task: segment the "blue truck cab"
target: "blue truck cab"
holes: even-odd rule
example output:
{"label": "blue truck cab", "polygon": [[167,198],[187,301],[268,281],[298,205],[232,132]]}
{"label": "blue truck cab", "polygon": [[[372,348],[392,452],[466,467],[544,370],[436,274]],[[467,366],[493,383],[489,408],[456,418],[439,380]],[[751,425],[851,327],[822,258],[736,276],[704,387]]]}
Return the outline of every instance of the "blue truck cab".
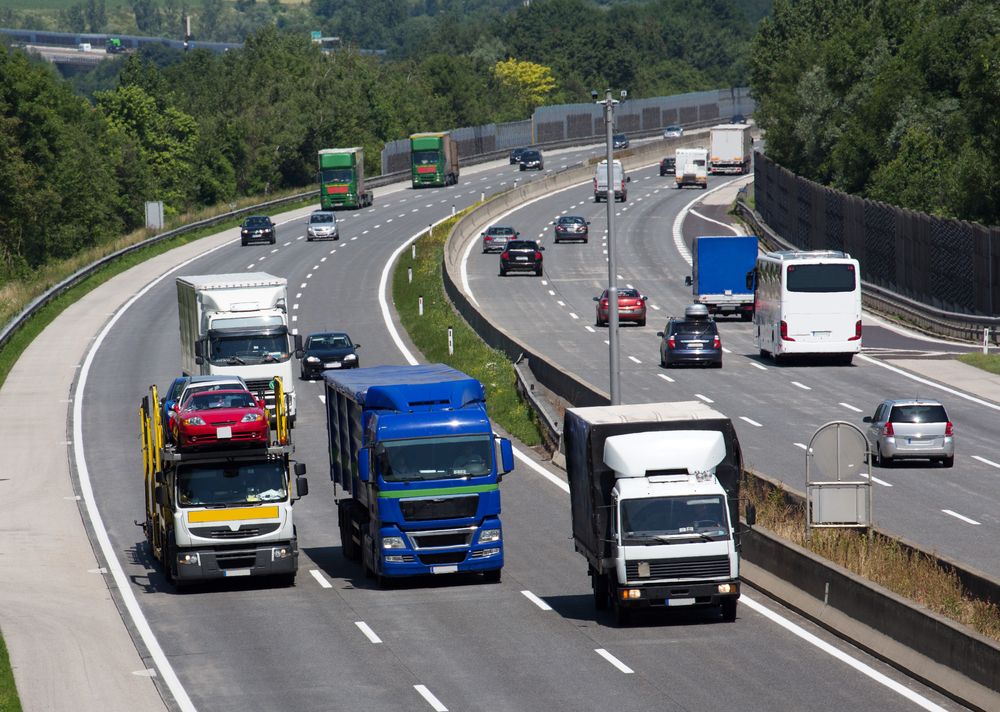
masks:
{"label": "blue truck cab", "polygon": [[323,372],[331,470],[337,504],[340,534],[345,558],[361,562],[366,573],[375,577],[380,585],[390,578],[478,571],[491,581],[499,581],[504,559],[499,485],[503,475],[513,470],[513,452],[509,439],[496,437],[487,414],[484,388],[478,380],[443,364],[407,366],[383,366]]}

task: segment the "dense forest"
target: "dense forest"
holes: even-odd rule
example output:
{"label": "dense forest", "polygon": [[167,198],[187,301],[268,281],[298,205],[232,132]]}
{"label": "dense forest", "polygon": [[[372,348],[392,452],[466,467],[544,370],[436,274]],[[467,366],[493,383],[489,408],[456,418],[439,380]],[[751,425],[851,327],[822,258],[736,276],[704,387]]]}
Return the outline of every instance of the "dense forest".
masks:
{"label": "dense forest", "polygon": [[[196,49],[184,53],[159,46],[108,62],[70,84],[49,65],[15,48],[0,52],[0,279],[28,274],[36,266],[108,240],[142,225],[144,200],[162,199],[169,214],[250,195],[309,185],[314,179],[316,150],[329,146],[364,145],[370,172],[376,172],[382,144],[410,133],[524,118],[539,104],[588,101],[591,87],[627,88],[634,98],[746,84],[747,54],[753,32],[734,0],[658,0],[603,6],[583,0],[540,0],[502,15],[494,13],[486,2],[476,3],[480,24],[458,22],[454,13],[438,12],[406,58],[374,57],[349,48],[326,54],[310,43],[308,34],[284,30],[270,22],[248,36],[242,49],[219,54]],[[369,0],[365,7],[407,5]]]}
{"label": "dense forest", "polygon": [[782,165],[802,175],[845,191],[924,212],[971,220],[990,225],[1000,224],[1000,75],[1000,5],[994,0],[775,0],[773,16],[763,21],[753,42],[750,64],[752,91],[758,103],[755,119],[766,132],[768,154]]}

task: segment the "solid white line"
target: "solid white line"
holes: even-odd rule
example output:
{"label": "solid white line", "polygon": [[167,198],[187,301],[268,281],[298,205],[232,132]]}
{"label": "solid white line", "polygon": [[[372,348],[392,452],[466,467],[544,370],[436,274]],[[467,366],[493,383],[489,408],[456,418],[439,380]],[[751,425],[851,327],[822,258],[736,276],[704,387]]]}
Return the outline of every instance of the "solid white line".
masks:
{"label": "solid white line", "polygon": [[794,445],[804,450],[808,450],[808,446],[802,443],[795,442]]}
{"label": "solid white line", "polygon": [[698,398],[705,402],[705,403],[710,404],[714,403],[714,401],[706,396],[703,395],[698,393],[693,394]]}
{"label": "solid white line", "polygon": [[996,468],[1000,468],[1000,464],[979,456],[972,456],[972,458],[977,460],[983,463],[991,466]]}
{"label": "solid white line", "polygon": [[746,422],[756,427],[762,427],[762,424],[749,418],[745,416],[740,416],[741,419]]}
{"label": "solid white line", "polygon": [[634,671],[606,650],[604,649],[595,649],[595,652],[605,659],[622,672],[626,674],[632,674]]}
{"label": "solid white line", "polygon": [[[880,485],[888,487],[893,487],[893,485],[881,479],[871,475],[870,480],[873,482]],[[864,473],[860,473],[861,477],[869,478],[869,475]]]}
{"label": "solid white line", "polygon": [[951,510],[947,509],[943,509],[942,512],[965,522],[971,524],[976,525],[980,525],[981,523],[957,513]]}
{"label": "solid white line", "polygon": [[864,412],[860,409],[854,406],[847,403],[841,402],[838,404],[848,409],[859,413]]}
{"label": "solid white line", "polygon": [[516,458],[533,469],[539,474],[567,493],[569,492],[569,488],[568,483],[549,472],[529,457],[519,449],[515,447],[513,451]]}
{"label": "solid white line", "polygon": [[414,685],[414,687],[417,691],[431,706],[436,712],[448,712],[448,708],[443,705],[429,690],[425,685]]}
{"label": "solid white line", "polygon": [[657,374],[660,378],[668,382],[673,383],[675,382],[675,379],[671,378],[671,377],[664,374]]}
{"label": "solid white line", "polygon": [[725,347],[722,347],[722,351],[727,354],[731,354],[732,352],[731,350]]}
{"label": "solid white line", "polygon": [[633,356],[629,355],[628,358],[632,361],[637,364],[641,364],[643,362],[637,358]]}
{"label": "solid white line", "polygon": [[795,386],[804,390],[811,390],[811,387],[805,385],[797,381],[792,381],[791,383]]}
{"label": "solid white line", "polygon": [[754,361],[750,361],[750,365],[757,368],[761,370],[768,370],[766,367]]}
{"label": "solid white line", "polygon": [[530,591],[526,590],[522,590],[521,593],[531,601],[543,611],[548,611],[552,609],[548,604],[536,595]]}
{"label": "solid white line", "polygon": [[945,712],[944,708],[940,707],[929,700],[846,653],[836,648],[789,620],[767,608],[757,601],[743,593],[740,598],[742,603],[802,639],[875,681],[909,700],[924,709],[936,712]]}
{"label": "solid white line", "polygon": [[328,581],[326,579],[319,570],[314,569],[309,572],[319,584],[323,588],[328,589],[332,588],[332,584]]}
{"label": "solid white line", "polygon": [[355,624],[368,639],[372,644],[379,644],[383,642],[378,635],[372,630],[368,624],[363,621],[356,621]]}

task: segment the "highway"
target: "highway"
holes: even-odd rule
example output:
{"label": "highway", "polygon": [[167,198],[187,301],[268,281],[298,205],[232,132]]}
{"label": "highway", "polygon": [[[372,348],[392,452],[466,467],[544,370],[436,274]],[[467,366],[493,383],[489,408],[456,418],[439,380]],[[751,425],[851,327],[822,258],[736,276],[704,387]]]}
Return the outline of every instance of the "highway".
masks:
{"label": "highway", "polygon": [[[959,709],[955,704],[864,654],[750,589],[735,623],[725,625],[712,611],[645,619],[622,629],[593,607],[586,564],[571,546],[568,499],[563,488],[521,463],[502,483],[507,564],[500,585],[474,579],[432,579],[380,590],[340,554],[319,383],[300,382],[296,458],[308,464],[312,492],[296,504],[301,552],[297,585],[282,589],[257,580],[217,583],[178,594],[146,553],[142,531],[132,523],[144,512],[136,409],[150,382],[165,387],[179,370],[175,275],[263,271],[288,278],[293,324],[301,333],[344,328],[361,344],[361,365],[405,362],[380,313],[377,287],[391,253],[425,227],[526,175],[504,161],[464,170],[458,187],[415,191],[403,185],[377,191],[373,209],[341,214],[341,241],[306,243],[304,209],[278,217],[278,245],[241,248],[235,230],[232,241],[167,275],[115,316],[93,345],[93,360],[80,372],[82,451],[102,521],[135,597],[186,697],[176,707],[203,710],[544,710],[633,709],[688,710],[733,707],[752,710],[830,710],[865,709]],[[587,246],[561,245],[546,252],[547,278],[496,279],[494,257],[474,260],[472,283],[480,301],[536,341],[548,330],[544,344],[556,360],[572,358],[572,368],[601,385],[603,334],[587,331],[600,263],[600,239]],[[845,380],[821,384],[818,369],[801,376],[815,391],[794,404],[784,395],[749,385],[783,380],[775,368],[760,372],[736,352],[711,382],[694,373],[667,385],[651,371],[655,327],[625,331],[623,344],[643,363],[627,366],[627,398],[689,398],[694,388],[735,419],[748,413],[779,435],[778,422],[808,422]],[[643,195],[655,183],[639,174],[622,222],[623,269],[631,282],[654,293],[663,314],[679,305],[684,269],[673,250],[670,228],[680,196]],[[527,207],[516,219],[526,235],[584,196],[584,188]],[[772,464],[794,473],[794,452],[747,433],[747,463],[763,469]],[[550,171],[581,158],[582,150],[547,155]],[[859,389],[837,398],[868,406]],[[777,403],[785,407],[771,419],[761,407]],[[754,405],[733,407],[749,388]],[[917,470],[899,470],[912,478],[924,476]]]}

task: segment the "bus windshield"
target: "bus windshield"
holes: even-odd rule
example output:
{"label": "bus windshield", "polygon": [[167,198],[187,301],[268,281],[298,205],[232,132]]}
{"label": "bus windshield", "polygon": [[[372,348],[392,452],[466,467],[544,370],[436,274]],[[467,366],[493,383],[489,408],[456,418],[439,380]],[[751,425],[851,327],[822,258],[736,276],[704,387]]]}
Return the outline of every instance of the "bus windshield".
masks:
{"label": "bus windshield", "polygon": [[856,278],[854,265],[849,263],[831,264],[813,264],[789,265],[787,269],[786,285],[789,292],[821,293],[842,292],[853,292],[856,288]]}

